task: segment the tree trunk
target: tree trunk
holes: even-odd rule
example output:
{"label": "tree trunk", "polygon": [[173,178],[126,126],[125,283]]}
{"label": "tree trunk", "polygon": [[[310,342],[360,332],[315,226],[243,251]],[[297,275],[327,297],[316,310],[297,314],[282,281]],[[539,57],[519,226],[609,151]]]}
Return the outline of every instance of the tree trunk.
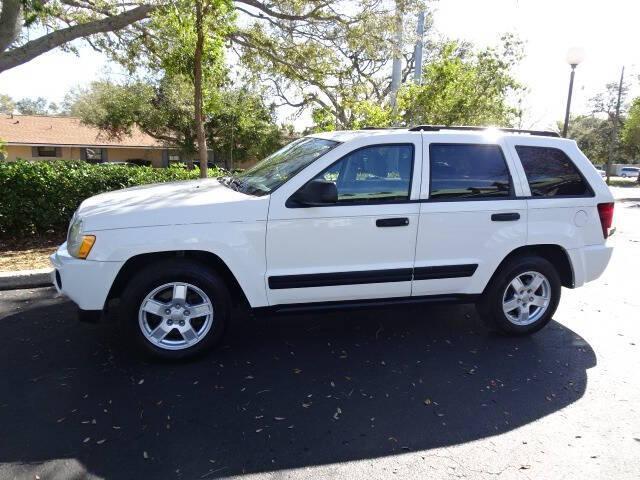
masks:
{"label": "tree trunk", "polygon": [[203,19],[203,9],[202,0],[196,0],[196,23],[197,39],[194,57],[194,86],[195,120],[197,139],[197,146],[199,158],[200,172],[200,178],[207,178],[207,149],[205,132],[204,127],[203,108],[202,71],[202,59],[204,44]]}

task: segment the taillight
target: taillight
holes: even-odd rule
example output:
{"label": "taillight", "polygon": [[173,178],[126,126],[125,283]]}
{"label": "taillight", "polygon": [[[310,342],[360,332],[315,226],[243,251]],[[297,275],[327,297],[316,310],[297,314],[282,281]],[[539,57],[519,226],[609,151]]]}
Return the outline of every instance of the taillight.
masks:
{"label": "taillight", "polygon": [[614,203],[602,203],[597,205],[598,211],[603,233],[605,240],[609,235],[609,230],[612,225],[614,210]]}

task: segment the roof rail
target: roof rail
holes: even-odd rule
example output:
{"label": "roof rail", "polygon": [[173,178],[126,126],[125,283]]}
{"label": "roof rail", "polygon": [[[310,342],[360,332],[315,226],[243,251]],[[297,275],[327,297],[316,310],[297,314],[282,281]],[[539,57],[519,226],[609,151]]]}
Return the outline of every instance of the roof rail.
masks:
{"label": "roof rail", "polygon": [[557,132],[538,130],[531,130],[511,128],[488,127],[476,126],[455,126],[433,125],[420,125],[409,128],[409,131],[439,131],[443,130],[462,131],[474,131],[497,130],[508,133],[522,133],[531,135],[551,137],[561,137]]}

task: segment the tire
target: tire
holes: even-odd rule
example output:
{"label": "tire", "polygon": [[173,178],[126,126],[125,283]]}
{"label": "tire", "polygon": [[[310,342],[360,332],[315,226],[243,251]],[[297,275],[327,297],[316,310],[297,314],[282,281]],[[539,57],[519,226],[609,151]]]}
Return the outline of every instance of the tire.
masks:
{"label": "tire", "polygon": [[[561,293],[561,281],[558,273],[553,265],[546,259],[536,256],[524,256],[508,260],[496,273],[485,290],[480,301],[477,306],[480,314],[489,329],[508,335],[526,335],[534,333],[544,327],[550,321],[558,306]],[[504,311],[513,305],[513,310]],[[527,288],[535,282],[534,288]]]}
{"label": "tire", "polygon": [[171,360],[177,360],[195,356],[212,348],[220,342],[230,321],[231,309],[230,295],[221,277],[215,272],[189,260],[171,259],[148,266],[132,277],[125,288],[121,301],[121,317],[123,328],[139,350],[154,357]]}
{"label": "tire", "polygon": [[627,174],[626,173],[622,173],[624,174],[621,174],[622,179],[623,178],[627,178]]}

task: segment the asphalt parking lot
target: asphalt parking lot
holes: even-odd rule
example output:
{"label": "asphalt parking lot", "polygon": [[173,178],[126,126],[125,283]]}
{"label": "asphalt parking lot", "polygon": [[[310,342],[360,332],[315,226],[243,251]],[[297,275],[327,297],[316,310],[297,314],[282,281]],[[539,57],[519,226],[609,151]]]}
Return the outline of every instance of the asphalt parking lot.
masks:
{"label": "asphalt parking lot", "polygon": [[640,478],[640,210],[640,197],[616,204],[615,255],[604,277],[578,290],[565,290],[554,322],[533,337],[512,339],[491,335],[485,330],[472,306],[437,306],[274,318],[256,322],[244,322],[230,337],[223,348],[188,364],[172,364],[148,361],[132,352],[115,324],[88,325],[76,323],[73,306],[49,289],[0,292],[0,326],[3,336],[0,358],[0,478],[208,479],[246,475],[250,478],[550,478]]}

